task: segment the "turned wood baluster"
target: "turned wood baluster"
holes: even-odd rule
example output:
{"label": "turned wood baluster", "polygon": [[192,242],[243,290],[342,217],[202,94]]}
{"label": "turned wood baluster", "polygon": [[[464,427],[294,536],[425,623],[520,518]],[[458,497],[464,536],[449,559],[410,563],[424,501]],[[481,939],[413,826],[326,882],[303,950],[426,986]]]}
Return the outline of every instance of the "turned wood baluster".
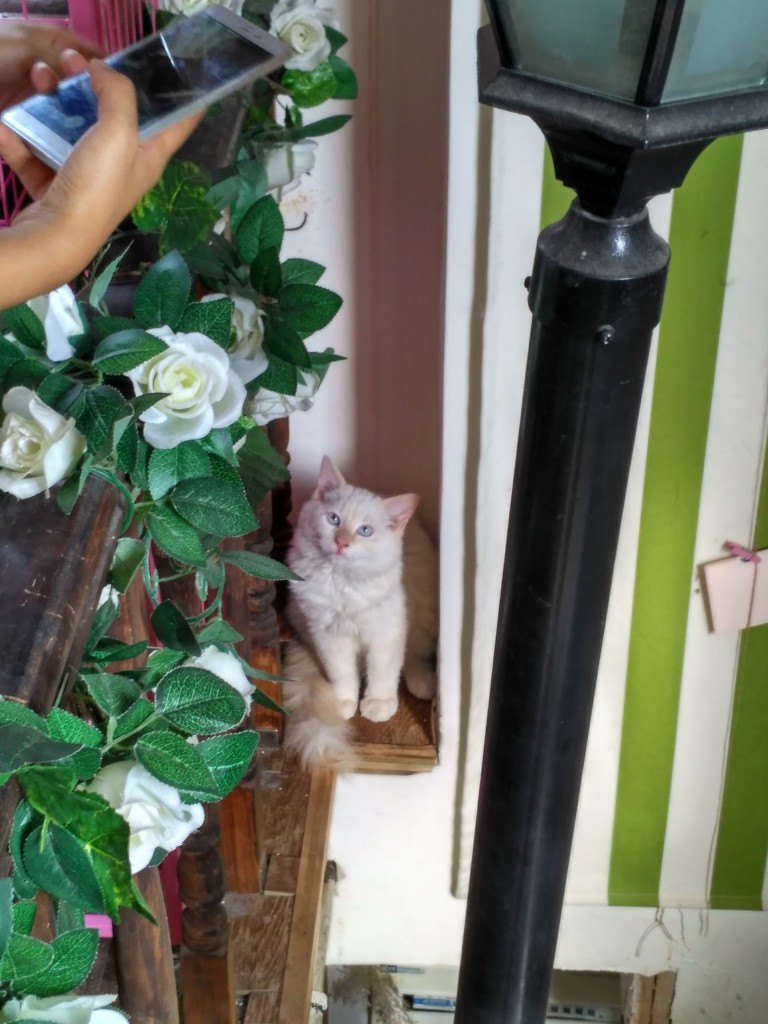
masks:
{"label": "turned wood baluster", "polygon": [[[272,510],[273,514],[272,533],[274,544],[274,557],[283,560],[292,539],[293,529],[290,519],[292,508],[292,496],[290,480],[272,490]],[[271,421],[267,427],[267,436],[287,468],[290,462],[290,455],[288,451],[289,437],[289,417]]]}

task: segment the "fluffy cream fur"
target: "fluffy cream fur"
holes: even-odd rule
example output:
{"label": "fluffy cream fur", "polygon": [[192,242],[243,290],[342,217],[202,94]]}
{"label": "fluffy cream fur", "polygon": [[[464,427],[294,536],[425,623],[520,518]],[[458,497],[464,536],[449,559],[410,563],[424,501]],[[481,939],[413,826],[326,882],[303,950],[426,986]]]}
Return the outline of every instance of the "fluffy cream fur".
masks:
{"label": "fluffy cream fur", "polygon": [[[358,710],[375,723],[388,720],[397,710],[397,691],[402,670],[409,690],[418,698],[429,699],[436,693],[436,679],[433,665],[438,629],[436,550],[421,526],[411,518],[419,499],[412,493],[385,499],[348,483],[327,456],[323,460],[316,490],[301,511],[287,563],[303,580],[290,584],[289,619],[301,643],[292,644],[286,652],[284,701],[290,713],[286,728],[286,749],[298,756],[306,768],[318,762],[343,771],[351,762],[347,722]],[[361,666],[366,684],[360,701]]]}

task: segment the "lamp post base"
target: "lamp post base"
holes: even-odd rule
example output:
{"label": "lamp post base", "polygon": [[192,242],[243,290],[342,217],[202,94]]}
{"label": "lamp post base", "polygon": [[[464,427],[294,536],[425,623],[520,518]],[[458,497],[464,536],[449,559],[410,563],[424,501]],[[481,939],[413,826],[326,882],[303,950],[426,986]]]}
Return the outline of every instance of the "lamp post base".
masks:
{"label": "lamp post base", "polygon": [[669,250],[651,228],[646,210],[624,217],[603,218],[588,212],[576,200],[564,219],[544,230],[539,240],[530,291],[533,322],[510,516],[455,1024],[539,1024],[545,1017],[614,561],[651,337],[660,316]]}

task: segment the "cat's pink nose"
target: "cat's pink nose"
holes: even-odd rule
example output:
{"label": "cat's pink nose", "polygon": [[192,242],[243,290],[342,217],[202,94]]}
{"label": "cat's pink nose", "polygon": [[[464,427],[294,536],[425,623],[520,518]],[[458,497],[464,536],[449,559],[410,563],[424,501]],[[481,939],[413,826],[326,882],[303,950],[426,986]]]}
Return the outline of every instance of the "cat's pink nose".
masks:
{"label": "cat's pink nose", "polygon": [[349,547],[349,541],[338,536],[335,540],[337,551],[339,553],[345,549]]}

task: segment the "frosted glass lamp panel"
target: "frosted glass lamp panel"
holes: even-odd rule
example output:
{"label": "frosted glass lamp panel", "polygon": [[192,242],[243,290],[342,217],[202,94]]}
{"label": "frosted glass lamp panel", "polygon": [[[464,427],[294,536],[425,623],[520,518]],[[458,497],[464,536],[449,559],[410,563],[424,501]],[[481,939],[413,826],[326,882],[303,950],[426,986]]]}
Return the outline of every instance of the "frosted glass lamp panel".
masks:
{"label": "frosted glass lamp panel", "polygon": [[499,0],[497,6],[502,29],[512,46],[515,68],[545,78],[613,97],[634,100],[649,36],[656,0]]}
{"label": "frosted glass lamp panel", "polygon": [[663,102],[708,95],[765,85],[768,78],[768,0],[688,0],[684,9],[677,41],[663,97]]}

